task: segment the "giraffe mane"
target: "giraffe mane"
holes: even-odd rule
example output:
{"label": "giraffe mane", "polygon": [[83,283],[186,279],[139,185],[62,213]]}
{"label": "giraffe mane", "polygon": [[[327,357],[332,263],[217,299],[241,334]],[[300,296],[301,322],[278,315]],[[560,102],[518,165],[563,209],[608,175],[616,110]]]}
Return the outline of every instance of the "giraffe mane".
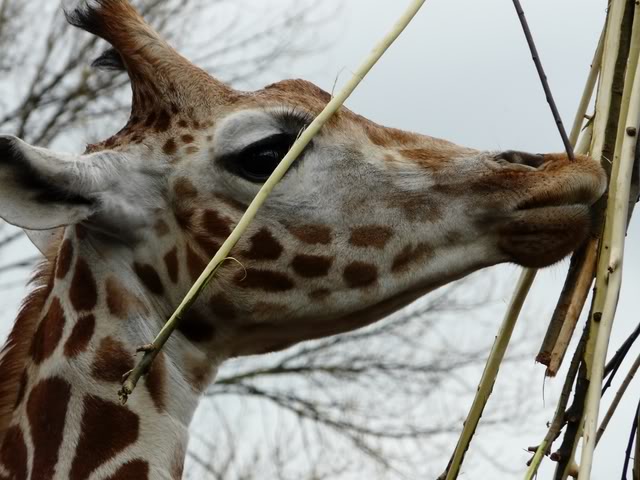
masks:
{"label": "giraffe mane", "polygon": [[22,304],[13,327],[6,342],[0,351],[0,400],[0,445],[5,434],[20,395],[21,385],[24,370],[32,339],[42,312],[45,303],[53,285],[53,275],[55,267],[55,258],[59,242],[55,241],[48,246],[44,259],[37,266],[29,283],[32,288]]}

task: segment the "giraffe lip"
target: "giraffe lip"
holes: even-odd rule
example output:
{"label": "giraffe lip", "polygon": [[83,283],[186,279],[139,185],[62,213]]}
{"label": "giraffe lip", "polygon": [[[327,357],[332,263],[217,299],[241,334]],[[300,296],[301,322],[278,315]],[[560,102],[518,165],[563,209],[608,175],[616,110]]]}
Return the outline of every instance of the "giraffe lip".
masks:
{"label": "giraffe lip", "polygon": [[551,265],[559,261],[580,246],[590,232],[592,224],[591,214],[589,206],[584,204],[571,204],[567,205],[538,207],[519,211],[507,222],[500,227],[498,244],[501,250],[514,262],[525,267],[539,268]]}
{"label": "giraffe lip", "polygon": [[554,207],[591,206],[597,201],[601,194],[586,186],[572,186],[561,191],[549,192],[526,199],[517,205],[516,211],[522,211],[531,210]]}

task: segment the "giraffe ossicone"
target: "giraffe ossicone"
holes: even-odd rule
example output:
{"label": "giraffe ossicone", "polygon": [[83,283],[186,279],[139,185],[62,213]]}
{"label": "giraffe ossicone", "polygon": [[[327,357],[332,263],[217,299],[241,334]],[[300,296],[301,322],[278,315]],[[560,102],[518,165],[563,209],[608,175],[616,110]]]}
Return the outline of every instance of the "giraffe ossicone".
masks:
{"label": "giraffe ossicone", "polygon": [[29,231],[46,256],[0,357],[0,479],[154,479],[181,478],[190,419],[205,388],[213,380],[218,366],[230,357],[276,351],[305,340],[336,334],[368,325],[434,289],[484,267],[504,262],[542,268],[563,258],[583,242],[591,228],[590,207],[605,190],[605,176],[599,165],[583,155],[571,163],[564,154],[533,155],[524,153],[478,151],[432,137],[385,128],[343,108],[315,138],[275,190],[232,255],[242,263],[225,262],[126,405],[121,407],[115,394],[122,375],[133,366],[135,347],[149,342],[185,294],[300,131],[325,106],[331,95],[303,80],[282,81],[255,92],[236,91],[185,60],[151,29],[126,0],[94,0],[69,14],[69,21],[112,44],[95,65],[126,69],[132,84],[132,113],[126,126],[108,140],[88,147],[84,154],[63,154],[29,145],[13,136],[0,136],[0,218]]}

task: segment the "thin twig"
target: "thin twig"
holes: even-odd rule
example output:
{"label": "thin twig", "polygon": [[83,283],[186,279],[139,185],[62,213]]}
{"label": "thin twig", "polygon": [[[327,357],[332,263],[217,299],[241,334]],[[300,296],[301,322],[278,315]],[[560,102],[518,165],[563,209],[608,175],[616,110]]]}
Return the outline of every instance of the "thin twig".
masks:
{"label": "thin twig", "polygon": [[176,310],[160,331],[151,345],[144,347],[144,355],[132,371],[125,375],[122,386],[118,393],[123,404],[133,391],[139,379],[147,372],[155,358],[177,326],[187,309],[191,306],[213,276],[223,260],[227,258],[231,250],[249,226],[267,197],[284,175],[293,162],[302,152],[314,136],[342,105],[386,51],[408,25],[427,0],[414,0],[396,23],[392,29],[379,43],[356,71],[345,87],[333,98],[296,141],[258,193],[234,229],[192,287]]}
{"label": "thin twig", "polygon": [[558,110],[552,95],[550,87],[538,53],[522,7],[519,0],[512,0],[521,24],[538,73],[545,93],[546,99],[550,107],[556,124],[564,145],[565,149],[570,160],[575,160],[573,149],[566,132]]}
{"label": "thin twig", "polygon": [[601,438],[618,406],[620,401],[638,369],[640,366],[640,354],[636,359],[619,388],[597,431],[596,438],[596,445],[598,444]]}
{"label": "thin twig", "polygon": [[631,452],[634,439],[638,426],[638,416],[640,413],[640,402],[639,402],[635,412],[634,419],[628,442],[627,447],[625,453],[625,458],[622,471],[621,480],[627,480],[627,473],[630,460],[631,456]]}
{"label": "thin twig", "polygon": [[602,389],[602,394],[604,394],[611,384],[624,359],[630,350],[632,346],[640,334],[640,324],[638,324],[630,336],[626,339],[606,365],[604,371],[604,376],[607,380]]}

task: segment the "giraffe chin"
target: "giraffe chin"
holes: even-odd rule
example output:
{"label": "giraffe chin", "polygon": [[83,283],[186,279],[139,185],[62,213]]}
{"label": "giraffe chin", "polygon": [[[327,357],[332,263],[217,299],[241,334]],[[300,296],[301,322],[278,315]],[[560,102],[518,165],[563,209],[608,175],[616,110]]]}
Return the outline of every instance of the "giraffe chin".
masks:
{"label": "giraffe chin", "polygon": [[518,212],[500,229],[498,245],[502,252],[507,256],[508,260],[524,267],[533,268],[543,268],[557,263],[582,245],[587,238],[592,228],[592,218],[590,206],[584,205],[565,205],[563,206],[543,207],[524,210]]}

